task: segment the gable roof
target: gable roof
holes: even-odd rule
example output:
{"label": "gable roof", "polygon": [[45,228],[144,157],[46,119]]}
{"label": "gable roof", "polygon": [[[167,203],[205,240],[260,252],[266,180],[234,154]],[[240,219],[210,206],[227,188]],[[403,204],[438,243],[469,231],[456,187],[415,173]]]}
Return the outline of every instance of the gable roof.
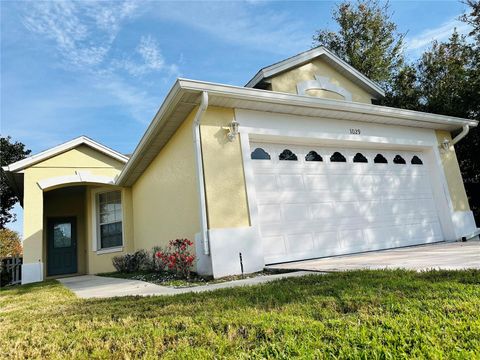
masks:
{"label": "gable roof", "polygon": [[5,171],[17,172],[65,152],[81,145],[86,145],[102,153],[123,163],[128,162],[128,157],[85,136],[81,136],[67,142],[41,152],[1,168]]}
{"label": "gable roof", "polygon": [[245,86],[251,88],[255,87],[263,81],[276,75],[309,62],[310,61],[316,58],[321,57],[330,65],[353,82],[364,89],[371,94],[377,97],[384,97],[386,92],[376,83],[371,80],[347,63],[331,52],[323,46],[320,46],[301,53],[261,69],[257,73]]}
{"label": "gable roof", "polygon": [[277,113],[324,118],[416,127],[421,128],[452,130],[460,129],[464,125],[477,126],[478,122],[474,120],[375,105],[284,93],[185,79],[177,79],[134,151],[128,162],[121,172],[116,182],[119,186],[132,186],[158,154],[186,118],[199,104],[203,92],[207,92],[209,106],[213,106],[271,112]]}

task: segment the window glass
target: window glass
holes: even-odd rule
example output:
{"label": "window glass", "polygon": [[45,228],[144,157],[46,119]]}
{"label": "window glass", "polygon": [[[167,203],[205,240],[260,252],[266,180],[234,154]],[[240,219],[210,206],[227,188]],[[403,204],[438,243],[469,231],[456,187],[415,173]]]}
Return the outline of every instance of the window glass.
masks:
{"label": "window glass", "polygon": [[374,163],[388,163],[387,159],[382,155],[381,154],[377,154],[375,158],[374,159]]}
{"label": "window glass", "polygon": [[346,162],[346,158],[339,152],[335,152],[330,158],[330,161],[333,162]]}
{"label": "window glass", "polygon": [[310,151],[305,157],[305,161],[319,161],[319,162],[323,161],[323,158],[315,151]]}
{"label": "window glass", "polygon": [[120,191],[111,191],[113,192],[102,193],[98,195],[99,209],[99,227],[100,249],[122,246],[122,218],[121,195]]}
{"label": "window glass", "polygon": [[358,163],[368,163],[368,161],[366,157],[363,154],[359,153],[358,153],[354,156],[353,161],[353,162]]}
{"label": "window glass", "polygon": [[298,160],[296,155],[290,150],[289,149],[285,149],[279,156],[279,160],[285,160],[296,161]]}
{"label": "window glass", "polygon": [[411,164],[418,165],[423,165],[423,163],[421,159],[417,156],[415,154],[411,160]]}
{"label": "window glass", "polygon": [[251,154],[251,159],[258,160],[270,160],[271,158],[270,156],[264,149],[260,148],[256,148]]}
{"label": "window glass", "polygon": [[70,247],[72,244],[71,223],[58,223],[60,224],[55,224],[54,227],[53,232],[54,230],[53,239],[53,244],[54,248],[61,248]]}
{"label": "window glass", "polygon": [[396,155],[394,159],[393,160],[394,163],[397,164],[406,164],[406,162],[400,155]]}

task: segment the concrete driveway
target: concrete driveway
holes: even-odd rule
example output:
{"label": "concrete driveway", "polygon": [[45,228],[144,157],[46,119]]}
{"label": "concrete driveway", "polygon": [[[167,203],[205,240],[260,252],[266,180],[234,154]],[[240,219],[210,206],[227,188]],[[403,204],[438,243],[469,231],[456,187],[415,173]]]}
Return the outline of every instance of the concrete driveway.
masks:
{"label": "concrete driveway", "polygon": [[471,240],[467,242],[447,242],[372,252],[352,255],[341,256],[287,263],[267,266],[267,268],[274,269],[284,269],[327,272],[342,271],[358,269],[387,269],[400,268],[421,271],[421,270],[438,269],[454,270],[470,268],[480,269],[480,241],[476,240]]}

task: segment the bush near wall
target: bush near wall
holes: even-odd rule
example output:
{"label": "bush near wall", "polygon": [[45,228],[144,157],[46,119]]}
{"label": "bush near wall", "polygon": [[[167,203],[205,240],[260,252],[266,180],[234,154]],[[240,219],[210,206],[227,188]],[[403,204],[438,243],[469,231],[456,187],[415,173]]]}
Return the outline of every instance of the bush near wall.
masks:
{"label": "bush near wall", "polygon": [[113,265],[118,272],[125,273],[130,273],[142,271],[148,272],[167,273],[173,274],[179,278],[188,279],[195,259],[191,249],[194,243],[187,239],[177,239],[169,242],[168,246],[164,249],[158,246],[154,247],[151,252],[144,250],[140,250],[133,253],[115,256],[112,260]]}

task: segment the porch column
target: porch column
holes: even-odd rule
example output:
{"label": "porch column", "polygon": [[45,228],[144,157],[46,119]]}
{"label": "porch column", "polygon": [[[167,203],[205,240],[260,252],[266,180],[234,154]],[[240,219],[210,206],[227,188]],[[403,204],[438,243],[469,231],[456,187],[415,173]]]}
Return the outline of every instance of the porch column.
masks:
{"label": "porch column", "polygon": [[24,211],[23,236],[24,236],[23,247],[22,284],[43,281],[44,277],[44,262],[45,262],[43,226],[43,192],[27,170],[24,179]]}

